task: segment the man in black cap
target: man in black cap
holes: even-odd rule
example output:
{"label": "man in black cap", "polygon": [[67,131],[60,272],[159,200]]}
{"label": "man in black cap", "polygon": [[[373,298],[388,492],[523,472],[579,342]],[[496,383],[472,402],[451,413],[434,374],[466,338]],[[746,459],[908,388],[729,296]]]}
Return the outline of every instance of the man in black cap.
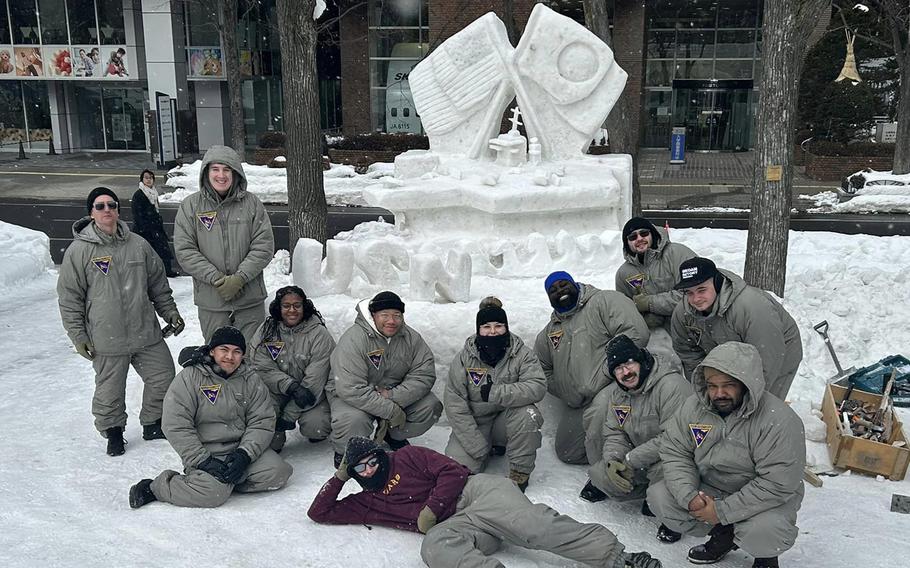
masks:
{"label": "man in black cap", "polygon": [[371,436],[377,423],[376,438],[385,441],[393,450],[408,445],[408,438],[422,435],[437,421],[442,412],[442,404],[431,391],[436,379],[433,354],[421,336],[404,322],[405,305],[397,294],[384,290],[371,299],[358,302],[354,324],[343,334],[331,356],[331,366],[335,379],[327,384],[326,390],[332,413],[332,439],[336,462],[340,462],[347,440],[352,436]]}
{"label": "man in black cap", "polygon": [[[389,454],[368,438],[352,437],[348,443],[344,458],[334,475],[320,488],[307,514],[315,522],[329,524],[373,524],[426,534],[421,547],[421,558],[431,568],[462,566],[503,566],[491,556],[504,542],[524,548],[547,551],[586,565],[608,568],[661,568],[661,563],[645,552],[628,553],[613,533],[601,525],[593,523],[581,523],[542,504],[531,503],[515,485],[503,477],[484,474],[471,475],[466,467],[447,457],[427,448],[411,445]],[[346,482],[352,477],[364,490],[338,499]]]}
{"label": "man in black cap", "polygon": [[686,300],[675,307],[671,322],[671,334],[674,349],[682,361],[687,378],[691,379],[694,370],[714,347],[729,341],[749,343],[758,349],[762,362],[767,391],[785,401],[803,356],[799,330],[795,321],[780,303],[764,290],[748,285],[736,274],[716,267],[710,259],[697,257],[680,264],[679,280],[675,287],[684,292]]}
{"label": "man in black cap", "polygon": [[[627,336],[619,335],[607,345],[605,362],[599,372],[616,381],[606,388],[608,409],[603,425],[603,458],[589,468],[590,479],[581,492],[581,497],[595,503],[609,497],[614,500],[642,499],[649,484],[662,478],[659,453],[660,435],[692,390],[686,379],[658,356],[636,346]],[[656,537],[665,542],[674,542],[682,536],[661,524]],[[642,513],[653,517],[645,501],[642,505]]]}
{"label": "man in black cap", "polygon": [[633,217],[624,226],[622,230],[623,253],[626,260],[617,271],[615,279],[615,289],[633,300],[651,329],[668,323],[674,309],[684,295],[673,288],[677,280],[679,264],[697,255],[686,246],[678,243],[671,243],[667,231],[654,225],[648,220],[642,217]]}
{"label": "man in black cap", "polygon": [[275,413],[269,391],[254,372],[243,361],[247,343],[239,329],[225,326],[216,330],[208,344],[200,347],[193,352],[167,392],[164,403],[163,428],[170,443],[183,462],[184,474],[167,469],[154,479],[143,479],[131,488],[129,493],[130,507],[137,508],[156,500],[186,507],[217,507],[225,503],[233,491],[248,493],[277,490],[285,485],[293,470],[279,455],[269,448],[274,433]]}
{"label": "man in black cap", "polygon": [[95,390],[92,406],[96,429],[107,439],[107,453],[112,456],[122,455],[125,451],[123,434],[127,420],[125,397],[126,379],[131,365],[145,383],[139,420],[143,427],[143,439],[150,440],[164,438],[161,428],[162,401],[175,373],[170,351],[164,341],[158,315],[170,324],[176,336],[184,329],[185,324],[178,311],[160,258],[145,240],[132,232],[119,217],[119,200],[109,188],[99,187],[91,191],[86,201],[88,215],[73,224],[73,242],[67,249],[59,271],[57,287],[59,307],[63,324],[77,352],[92,363],[95,371]]}

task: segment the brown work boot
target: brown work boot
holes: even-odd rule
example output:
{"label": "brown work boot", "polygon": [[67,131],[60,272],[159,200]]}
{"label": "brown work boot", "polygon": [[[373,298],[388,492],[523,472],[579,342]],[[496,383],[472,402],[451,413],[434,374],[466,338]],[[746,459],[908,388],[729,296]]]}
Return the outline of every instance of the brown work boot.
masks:
{"label": "brown work boot", "polygon": [[509,477],[512,481],[516,483],[519,489],[524,493],[528,485],[529,479],[529,474],[519,472],[515,470],[510,470]]}

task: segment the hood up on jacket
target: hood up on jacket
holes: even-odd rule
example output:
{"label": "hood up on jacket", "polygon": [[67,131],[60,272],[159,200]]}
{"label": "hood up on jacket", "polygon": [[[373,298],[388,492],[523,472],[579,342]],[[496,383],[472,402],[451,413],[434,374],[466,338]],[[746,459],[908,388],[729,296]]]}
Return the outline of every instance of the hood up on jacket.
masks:
{"label": "hood up on jacket", "polygon": [[733,413],[745,418],[755,412],[765,390],[765,383],[761,358],[757,349],[752,345],[739,342],[726,342],[712,349],[701,363],[696,367],[692,377],[693,388],[704,405],[709,409],[713,409],[707,394],[707,385],[705,377],[704,368],[709,367],[716,369],[738,380],[744,384],[746,389],[741,407]]}
{"label": "hood up on jacket", "polygon": [[216,145],[207,150],[202,160],[199,177],[199,187],[201,191],[217,202],[221,199],[212,187],[208,179],[208,168],[210,164],[217,163],[228,165],[234,172],[233,183],[224,199],[241,199],[247,192],[247,181],[239,155],[231,147]]}
{"label": "hood up on jacket", "polygon": [[[99,235],[100,229],[96,231],[93,226],[93,219],[89,216],[85,216],[74,222],[72,228],[72,232],[74,239],[80,240],[96,244],[103,244],[102,236]],[[127,224],[121,220],[117,220],[117,233],[110,238],[125,239],[130,230]]]}

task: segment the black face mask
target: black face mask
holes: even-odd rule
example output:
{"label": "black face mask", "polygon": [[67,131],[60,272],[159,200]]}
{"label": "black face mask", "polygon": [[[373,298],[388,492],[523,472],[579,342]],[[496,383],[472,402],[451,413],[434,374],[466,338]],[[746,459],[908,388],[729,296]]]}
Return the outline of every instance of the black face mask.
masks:
{"label": "black face mask", "polygon": [[548,291],[548,298],[552,307],[558,312],[562,313],[574,308],[577,302],[579,293],[578,288],[569,282],[565,281],[560,281],[552,286]]}
{"label": "black face mask", "polygon": [[498,364],[498,363],[505,355],[510,343],[510,335],[507,330],[505,334],[497,336],[482,336],[478,334],[475,339],[475,344],[478,350],[478,355],[483,362],[494,367]]}
{"label": "black face mask", "polygon": [[375,492],[384,488],[389,478],[389,457],[385,451],[378,451],[374,454],[379,462],[377,470],[373,476],[369,478],[361,478],[357,473],[353,471],[353,466],[349,466],[349,472],[354,480],[366,491]]}

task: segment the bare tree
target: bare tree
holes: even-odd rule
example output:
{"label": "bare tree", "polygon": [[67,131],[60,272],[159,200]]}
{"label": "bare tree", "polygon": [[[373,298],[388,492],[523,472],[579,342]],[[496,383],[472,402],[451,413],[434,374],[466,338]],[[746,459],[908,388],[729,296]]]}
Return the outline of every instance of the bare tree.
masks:
{"label": "bare tree", "polygon": [[[640,143],[640,129],[629,126],[636,124],[643,95],[640,82],[629,81],[626,85],[621,96],[607,118],[605,125],[608,133],[611,153],[629,154],[632,158],[632,215],[641,215],[641,195],[638,177],[638,151]],[[636,30],[614,29],[611,37],[605,0],[583,0],[586,26],[612,48],[619,43],[632,44],[627,41],[616,42],[617,35],[621,41],[627,39],[620,34],[637,34]],[[644,47],[643,43],[639,46],[631,46],[636,57],[643,61]],[[631,0],[616,0],[616,10],[624,9],[623,4],[633,4]]]}
{"label": "bare tree", "polygon": [[222,43],[224,72],[227,82],[230,111],[231,135],[231,145],[237,152],[242,160],[245,159],[245,147],[246,141],[243,111],[237,30],[238,20],[238,0],[218,0],[218,15],[220,32]]}
{"label": "bare tree", "polygon": [[290,248],[292,253],[298,238],[310,238],[325,243],[327,232],[327,207],[325,197],[322,162],[322,136],[319,117],[319,102],[316,63],[317,26],[313,16],[316,0],[277,0],[279,34],[282,53],[283,113],[286,137]]}
{"label": "bare tree", "polygon": [[792,196],[794,129],[797,112],[798,84],[808,42],[817,20],[824,10],[830,10],[830,0],[791,0],[787,2],[764,1],[762,35],[763,39],[761,64],[763,81],[757,120],[756,160],[752,190],[751,208],[744,277],[747,283],[783,296],[786,282],[786,267]]}

